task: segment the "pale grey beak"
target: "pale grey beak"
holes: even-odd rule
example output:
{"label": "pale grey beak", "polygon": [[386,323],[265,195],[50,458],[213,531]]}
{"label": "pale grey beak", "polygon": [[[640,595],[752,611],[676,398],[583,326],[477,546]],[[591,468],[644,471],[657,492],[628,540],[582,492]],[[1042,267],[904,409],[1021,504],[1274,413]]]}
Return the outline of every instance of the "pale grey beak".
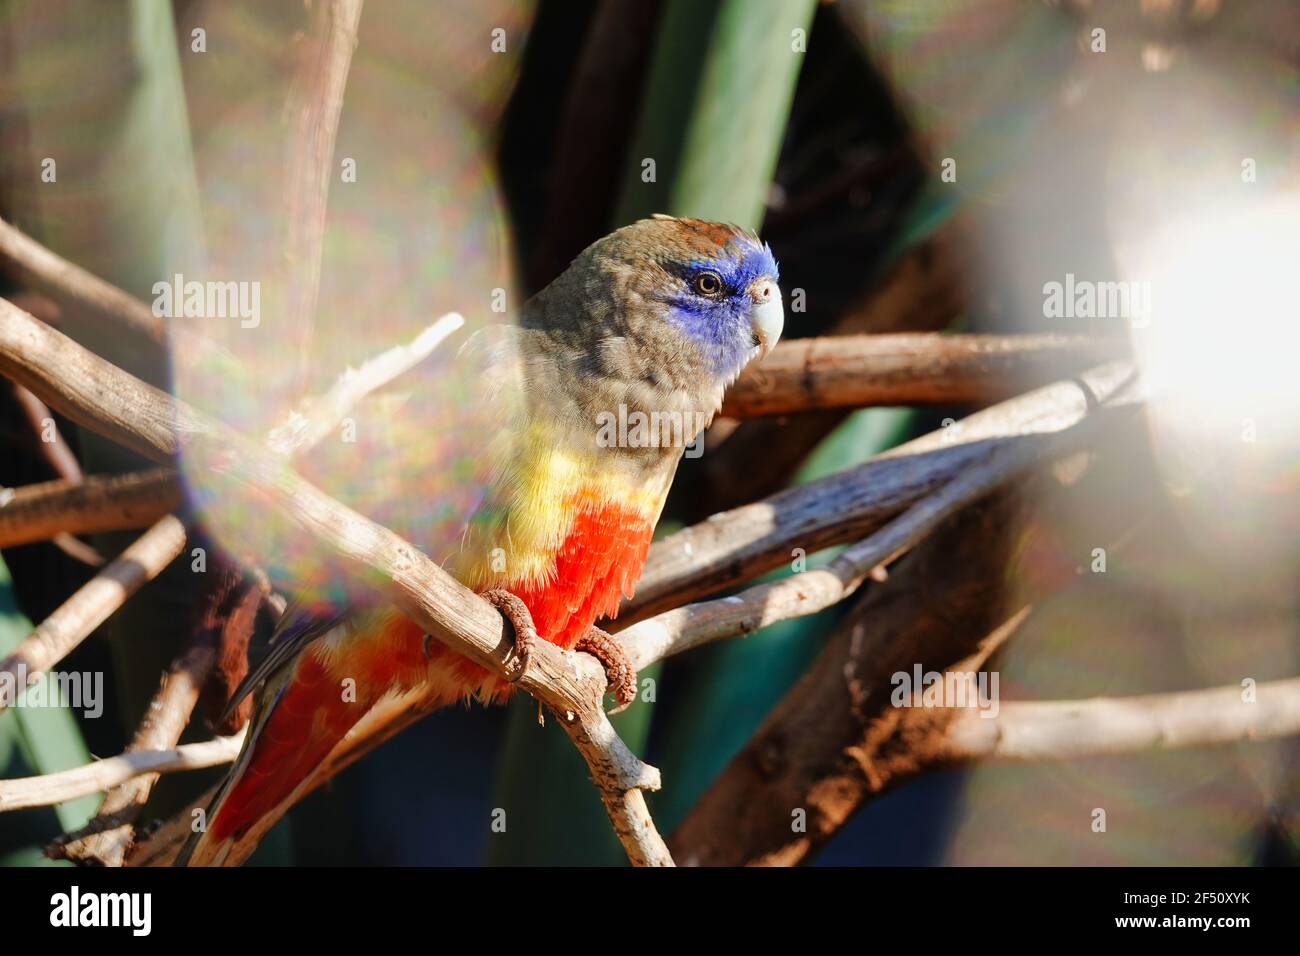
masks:
{"label": "pale grey beak", "polygon": [[775,345],[782,334],[784,314],[781,292],[776,283],[768,278],[760,278],[754,282],[749,291],[753,303],[750,311],[751,327],[759,344],[760,358],[764,357]]}

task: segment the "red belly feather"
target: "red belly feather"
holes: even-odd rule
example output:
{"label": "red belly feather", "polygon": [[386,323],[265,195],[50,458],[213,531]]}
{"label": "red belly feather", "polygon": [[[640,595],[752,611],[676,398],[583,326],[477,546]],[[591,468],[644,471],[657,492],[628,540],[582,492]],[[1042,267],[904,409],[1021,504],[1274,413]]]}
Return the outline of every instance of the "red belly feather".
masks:
{"label": "red belly feather", "polygon": [[622,597],[631,595],[644,563],[653,533],[653,523],[638,510],[607,504],[597,510],[580,511],[556,558],[555,574],[548,582],[530,586],[507,587],[528,605],[540,636],[567,649],[572,647],[600,617],[616,615]]}
{"label": "red belly feather", "polygon": [[[502,586],[521,598],[529,609],[540,638],[570,650],[600,617],[616,616],[622,598],[631,596],[644,564],[653,535],[654,521],[639,509],[606,502],[597,508],[579,506],[572,526],[556,555],[554,573],[541,583],[507,583]],[[455,676],[458,698],[490,678],[490,672],[440,644],[430,648],[433,664],[447,667]],[[497,679],[491,692],[497,701],[507,698],[514,685]],[[418,627],[408,625],[414,638],[421,636]]]}

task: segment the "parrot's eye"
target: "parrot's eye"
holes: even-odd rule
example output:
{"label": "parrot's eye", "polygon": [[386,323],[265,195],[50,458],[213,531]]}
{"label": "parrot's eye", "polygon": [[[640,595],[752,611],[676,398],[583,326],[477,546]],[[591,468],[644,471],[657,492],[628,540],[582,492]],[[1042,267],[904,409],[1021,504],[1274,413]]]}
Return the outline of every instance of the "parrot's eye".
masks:
{"label": "parrot's eye", "polygon": [[693,287],[696,293],[709,297],[717,296],[722,291],[723,285],[721,277],[717,273],[710,271],[704,271],[695,276],[693,283]]}

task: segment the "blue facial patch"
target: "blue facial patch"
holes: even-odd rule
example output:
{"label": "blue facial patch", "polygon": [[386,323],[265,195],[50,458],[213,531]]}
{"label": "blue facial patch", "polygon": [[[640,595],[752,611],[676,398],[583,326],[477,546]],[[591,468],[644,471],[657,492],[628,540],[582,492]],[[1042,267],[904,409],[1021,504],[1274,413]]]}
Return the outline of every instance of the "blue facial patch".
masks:
{"label": "blue facial patch", "polygon": [[[670,265],[666,268],[683,280],[683,287],[675,288],[666,298],[668,320],[688,335],[700,345],[713,371],[721,377],[730,377],[738,372],[756,344],[749,317],[752,304],[747,290],[757,278],[766,277],[779,282],[778,266],[768,246],[738,238],[721,248],[717,257]],[[696,278],[703,272],[712,272],[721,279],[723,287],[720,293],[711,297],[694,292]]]}

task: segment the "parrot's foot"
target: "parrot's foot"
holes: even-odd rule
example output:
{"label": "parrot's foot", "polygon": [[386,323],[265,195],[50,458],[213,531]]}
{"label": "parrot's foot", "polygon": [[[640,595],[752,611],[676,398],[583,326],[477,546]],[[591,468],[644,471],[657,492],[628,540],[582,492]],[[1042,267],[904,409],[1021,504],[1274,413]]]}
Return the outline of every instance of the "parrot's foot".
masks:
{"label": "parrot's foot", "polygon": [[482,593],[481,596],[488,601],[512,624],[515,636],[514,649],[514,666],[510,675],[503,678],[511,683],[516,683],[521,679],[526,671],[538,635],[530,612],[526,604],[516,595],[503,589],[493,589]]}
{"label": "parrot's foot", "polygon": [[574,648],[575,651],[588,653],[600,661],[606,672],[608,683],[608,691],[615,695],[617,706],[608,713],[612,715],[622,712],[636,699],[637,674],[619,643],[606,632],[593,625],[586,635],[578,641]]}

